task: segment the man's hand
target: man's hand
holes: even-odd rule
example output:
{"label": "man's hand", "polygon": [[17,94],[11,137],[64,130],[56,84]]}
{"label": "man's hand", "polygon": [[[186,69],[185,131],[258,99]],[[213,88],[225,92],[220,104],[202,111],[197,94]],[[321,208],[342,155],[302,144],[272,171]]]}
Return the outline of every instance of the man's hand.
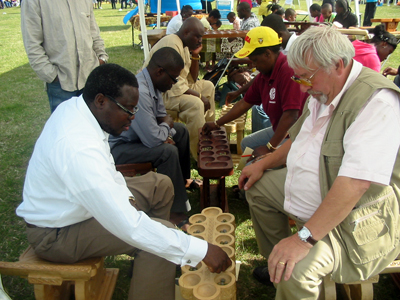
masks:
{"label": "man's hand", "polygon": [[202,45],[199,46],[199,47],[194,50],[191,51],[191,55],[194,56],[200,55],[198,54],[200,53],[202,49]]}
{"label": "man's hand", "polygon": [[268,268],[271,280],[270,282],[279,283],[282,278],[283,273],[285,273],[284,279],[286,282],[290,278],[296,263],[300,261],[305,257],[306,257],[312,247],[312,245],[306,242],[301,241],[298,235],[296,234],[282,240],[277,244],[274,247],[268,259]]}
{"label": "man's hand", "polygon": [[202,97],[200,98],[204,104],[204,113],[208,110],[209,110],[211,106],[209,100],[209,99],[204,96],[200,96]]}
{"label": "man's hand", "polygon": [[229,104],[238,97],[240,96],[240,94],[237,89],[236,91],[234,91],[227,93],[225,101],[225,105],[228,105]]}
{"label": "man's hand", "polygon": [[171,139],[170,135],[164,142],[165,143],[173,145],[175,145],[175,143],[173,139],[172,137]]}
{"label": "man's hand", "polygon": [[398,75],[398,69],[392,68],[393,67],[388,67],[381,73],[386,77],[388,75],[394,75],[392,76]]}
{"label": "man's hand", "polygon": [[211,133],[211,131],[219,129],[219,127],[213,122],[206,122],[203,127],[202,129],[202,133],[205,135],[207,135]]}
{"label": "man's hand", "polygon": [[167,125],[171,128],[175,127],[174,126],[174,122],[173,118],[169,115],[164,116],[166,117],[157,117],[157,123],[159,124],[164,122],[168,124]]}
{"label": "man's hand", "polygon": [[100,59],[98,59],[100,65],[102,65],[106,63],[104,60]]}
{"label": "man's hand", "polygon": [[230,267],[232,263],[231,260],[225,252],[219,247],[215,245],[208,243],[208,250],[206,255],[203,261],[208,267],[209,271],[213,273],[220,273],[224,271],[229,267]]}
{"label": "man's hand", "polygon": [[261,178],[264,172],[263,168],[259,162],[256,162],[256,163],[249,165],[244,168],[243,169],[238,181],[238,187],[241,189],[247,190],[256,182]]}

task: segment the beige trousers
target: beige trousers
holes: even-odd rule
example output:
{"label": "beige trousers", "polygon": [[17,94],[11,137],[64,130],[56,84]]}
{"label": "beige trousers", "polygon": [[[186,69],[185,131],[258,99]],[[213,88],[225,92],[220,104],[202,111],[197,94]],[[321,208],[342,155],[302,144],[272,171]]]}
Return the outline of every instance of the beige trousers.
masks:
{"label": "beige trousers", "polygon": [[194,90],[209,99],[210,105],[210,109],[204,114],[204,105],[200,98],[190,95],[184,94],[174,97],[165,97],[165,105],[167,110],[177,111],[179,114],[179,118],[185,123],[189,133],[190,141],[190,147],[191,153],[194,159],[197,160],[198,143],[199,139],[198,132],[199,128],[202,128],[205,122],[215,121],[215,88],[211,81],[205,80],[197,80],[194,84],[189,84],[189,88]]}
{"label": "beige trousers", "polygon": [[[175,281],[176,265],[164,259],[133,247],[114,236],[93,218],[82,222],[62,228],[27,228],[28,240],[39,257],[56,262],[72,263],[86,258],[124,254],[134,256],[134,263],[133,274],[129,290],[129,300],[158,300],[162,294],[163,299],[175,300]],[[137,206],[157,221],[172,228],[172,224],[167,221],[174,196],[173,187],[171,181],[167,176],[151,172],[139,177],[126,178],[128,186],[135,196]]]}
{"label": "beige trousers", "polygon": [[[283,208],[284,202],[284,186],[287,170],[287,168],[265,172],[261,179],[254,184],[246,193],[246,198],[249,204],[250,211],[258,245],[261,254],[267,259],[274,246],[282,239],[288,237],[291,233],[288,221],[288,216],[296,221],[296,225],[300,228],[305,222],[292,215],[285,212]],[[334,263],[334,257],[331,243],[327,235],[315,245],[304,259],[297,263],[293,271],[291,278],[287,281],[282,280],[280,283],[275,285],[277,290],[275,299],[279,300],[312,299],[319,299],[322,289],[322,281],[324,277],[332,272]]]}

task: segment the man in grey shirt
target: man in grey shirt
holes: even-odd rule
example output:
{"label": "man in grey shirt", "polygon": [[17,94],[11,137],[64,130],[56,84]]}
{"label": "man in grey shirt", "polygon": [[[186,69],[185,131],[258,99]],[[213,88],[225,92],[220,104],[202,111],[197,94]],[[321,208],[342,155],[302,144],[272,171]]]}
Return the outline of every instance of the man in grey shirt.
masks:
{"label": "man in grey shirt", "polygon": [[162,93],[170,89],[177,81],[180,73],[184,66],[183,60],[177,51],[169,47],[163,47],[154,53],[147,67],[136,76],[139,83],[139,94],[138,111],[128,131],[123,132],[120,136],[110,136],[109,141],[112,153],[116,164],[138,163],[151,162],[153,167],[157,168],[157,172],[169,176],[174,185],[175,196],[171,211],[170,221],[184,230],[188,227],[186,212],[190,210],[185,184],[190,177],[190,155],[189,134],[184,124],[174,122],[171,116],[167,115],[163,100]]}

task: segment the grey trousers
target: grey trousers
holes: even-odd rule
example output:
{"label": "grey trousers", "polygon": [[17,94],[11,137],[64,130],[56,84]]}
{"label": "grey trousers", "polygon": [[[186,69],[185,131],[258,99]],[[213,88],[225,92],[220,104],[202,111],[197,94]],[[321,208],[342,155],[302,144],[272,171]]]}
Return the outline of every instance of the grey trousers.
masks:
{"label": "grey trousers", "polygon": [[[284,187],[287,170],[287,168],[265,172],[261,179],[254,184],[246,193],[246,198],[249,204],[250,211],[258,246],[261,254],[266,258],[268,258],[274,246],[281,240],[292,235],[289,227],[288,216],[295,221],[298,228],[302,227],[306,223],[293,215],[286,213],[283,207],[284,203]],[[296,264],[291,277],[287,282],[283,280],[275,286],[277,290],[275,299],[279,300],[314,299],[318,299],[322,290],[322,279],[333,271],[334,261],[334,256],[332,246],[328,236],[322,239],[313,247],[305,258]]]}
{"label": "grey trousers", "polygon": [[[62,228],[27,228],[28,240],[38,256],[49,261],[71,263],[87,258],[113,255],[126,254],[135,257],[134,269],[129,291],[129,300],[158,300],[162,294],[164,299],[173,300],[175,296],[175,281],[176,265],[164,259],[136,248],[124,242],[109,232],[98,222],[93,218]],[[166,176],[151,172],[143,176],[130,178],[126,178],[128,186],[136,198],[137,206],[155,220],[167,226],[173,228],[172,224],[168,222],[170,210],[174,194],[171,182]]]}
{"label": "grey trousers", "polygon": [[140,143],[120,143],[115,145],[111,150],[113,156],[116,164],[142,163],[151,162],[153,167],[157,168],[157,173],[163,174],[169,177],[174,185],[175,195],[171,210],[173,212],[187,212],[186,204],[185,204],[188,199],[185,186],[186,180],[190,178],[190,159],[189,136],[188,132],[184,124],[180,123],[174,123],[174,127],[176,131],[176,135],[174,137],[175,145],[167,144],[162,144],[153,148],[149,148]]}

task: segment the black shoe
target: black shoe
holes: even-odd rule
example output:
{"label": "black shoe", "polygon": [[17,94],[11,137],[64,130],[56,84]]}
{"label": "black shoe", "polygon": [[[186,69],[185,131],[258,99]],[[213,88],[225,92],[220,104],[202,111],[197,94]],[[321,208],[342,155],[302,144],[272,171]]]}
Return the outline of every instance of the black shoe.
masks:
{"label": "black shoe", "polygon": [[269,274],[268,267],[266,266],[259,266],[261,267],[256,267],[253,272],[253,276],[256,280],[265,285],[269,286],[273,286],[273,284],[270,280],[270,276]]}

